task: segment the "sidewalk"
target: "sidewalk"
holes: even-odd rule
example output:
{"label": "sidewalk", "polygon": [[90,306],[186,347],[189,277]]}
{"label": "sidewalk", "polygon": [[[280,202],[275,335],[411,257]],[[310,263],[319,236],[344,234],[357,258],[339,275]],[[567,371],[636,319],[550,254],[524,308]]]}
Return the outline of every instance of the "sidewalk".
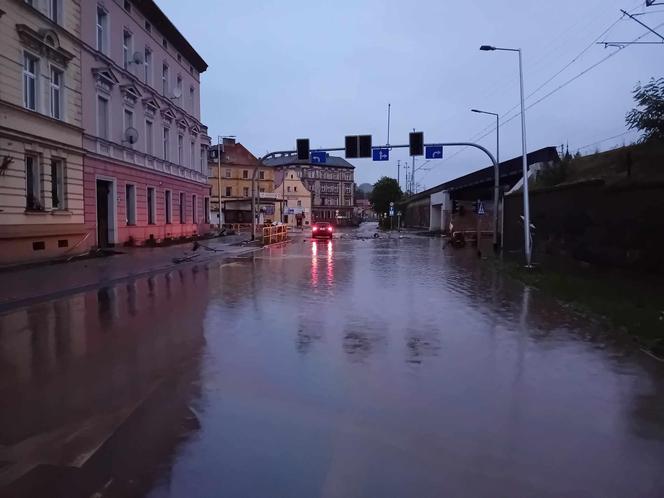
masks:
{"label": "sidewalk", "polygon": [[[234,257],[260,250],[261,247],[246,245],[235,245],[247,240],[249,235],[239,235],[198,241],[202,245],[216,250],[210,251],[201,246],[194,252],[192,242],[167,247],[147,248],[118,248],[119,255],[76,260],[68,263],[49,264],[26,268],[11,269],[0,271],[0,312],[24,305],[110,284],[134,277],[162,272],[185,265],[202,263],[225,257]],[[192,260],[175,263],[173,258],[181,258],[194,255]]]}

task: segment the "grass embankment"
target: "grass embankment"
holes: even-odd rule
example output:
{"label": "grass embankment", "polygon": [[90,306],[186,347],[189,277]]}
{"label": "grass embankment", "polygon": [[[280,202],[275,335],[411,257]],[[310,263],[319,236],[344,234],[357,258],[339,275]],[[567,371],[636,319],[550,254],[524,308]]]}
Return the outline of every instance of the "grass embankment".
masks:
{"label": "grass embankment", "polygon": [[586,268],[551,268],[546,266],[528,270],[521,265],[511,261],[496,262],[501,269],[511,276],[550,295],[555,298],[567,303],[580,312],[597,315],[607,320],[613,327],[637,338],[644,348],[664,358],[664,285],[650,278],[624,274],[616,271],[609,272]]}

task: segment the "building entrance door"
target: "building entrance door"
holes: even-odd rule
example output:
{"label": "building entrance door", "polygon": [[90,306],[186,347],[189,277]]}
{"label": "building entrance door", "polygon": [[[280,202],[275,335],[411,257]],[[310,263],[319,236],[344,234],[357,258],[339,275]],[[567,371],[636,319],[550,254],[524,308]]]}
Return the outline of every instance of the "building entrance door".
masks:
{"label": "building entrance door", "polygon": [[97,180],[96,184],[97,194],[97,245],[101,248],[107,247],[110,245],[109,234],[109,230],[111,226],[111,213],[109,208],[111,192],[111,182],[102,180]]}

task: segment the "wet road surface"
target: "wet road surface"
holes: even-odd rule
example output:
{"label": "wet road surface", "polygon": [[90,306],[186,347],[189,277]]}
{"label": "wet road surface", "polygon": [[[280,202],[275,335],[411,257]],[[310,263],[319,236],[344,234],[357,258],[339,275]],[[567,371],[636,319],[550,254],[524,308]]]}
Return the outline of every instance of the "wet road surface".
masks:
{"label": "wet road surface", "polygon": [[36,305],[0,315],[0,496],[79,496],[220,497],[403,497],[482,496],[664,497],[664,366],[639,352],[630,342],[607,333],[602,326],[478,263],[471,251],[442,250],[442,240],[417,237],[361,240],[349,237],[330,241],[301,240],[234,261],[189,266],[164,274]]}

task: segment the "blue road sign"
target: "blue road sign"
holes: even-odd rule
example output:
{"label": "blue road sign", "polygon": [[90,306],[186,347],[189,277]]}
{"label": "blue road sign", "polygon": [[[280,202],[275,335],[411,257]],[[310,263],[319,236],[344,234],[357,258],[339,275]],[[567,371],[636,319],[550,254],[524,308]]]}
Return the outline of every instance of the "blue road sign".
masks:
{"label": "blue road sign", "polygon": [[328,154],[324,151],[314,151],[310,153],[311,159],[311,163],[326,163],[327,155]]}
{"label": "blue road sign", "polygon": [[481,200],[478,200],[477,203],[478,204],[477,213],[479,215],[484,215],[486,214],[484,206]]}
{"label": "blue road sign", "polygon": [[441,145],[436,145],[434,146],[427,146],[425,151],[425,155],[426,159],[442,159],[443,157],[443,146]]}
{"label": "blue road sign", "polygon": [[389,149],[387,148],[379,148],[377,149],[373,149],[372,155],[373,159],[373,161],[388,161],[389,159]]}
{"label": "blue road sign", "polygon": [[391,207],[389,209],[389,216],[394,216],[394,209],[395,208]]}

